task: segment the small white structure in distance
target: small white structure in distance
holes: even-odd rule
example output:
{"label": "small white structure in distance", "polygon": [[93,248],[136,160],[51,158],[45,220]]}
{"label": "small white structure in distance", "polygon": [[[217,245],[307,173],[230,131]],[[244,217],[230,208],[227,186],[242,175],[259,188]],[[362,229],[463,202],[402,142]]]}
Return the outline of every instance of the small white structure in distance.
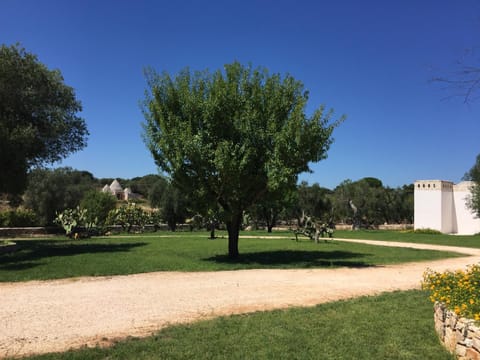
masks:
{"label": "small white structure in distance", "polygon": [[476,185],[470,181],[465,181],[455,184],[453,182],[440,180],[419,180],[414,183],[414,229],[432,229],[449,234],[472,235],[480,232],[480,220],[475,214],[467,205],[468,200],[471,195],[471,188]]}
{"label": "small white structure in distance", "polygon": [[111,185],[106,184],[102,189],[102,192],[107,193],[109,193],[116,197],[119,200],[123,200],[127,201],[129,200],[138,198],[140,196],[137,194],[132,192],[130,188],[126,187],[128,188],[123,189],[118,181],[118,180],[115,179],[111,184]]}

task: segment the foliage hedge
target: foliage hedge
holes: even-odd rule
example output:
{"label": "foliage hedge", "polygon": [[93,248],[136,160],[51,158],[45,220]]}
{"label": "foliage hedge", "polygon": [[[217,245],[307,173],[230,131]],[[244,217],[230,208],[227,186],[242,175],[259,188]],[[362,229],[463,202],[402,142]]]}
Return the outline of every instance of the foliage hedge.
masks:
{"label": "foliage hedge", "polygon": [[36,215],[33,211],[26,209],[14,209],[16,210],[11,210],[0,212],[0,227],[24,227],[35,226],[39,223]]}

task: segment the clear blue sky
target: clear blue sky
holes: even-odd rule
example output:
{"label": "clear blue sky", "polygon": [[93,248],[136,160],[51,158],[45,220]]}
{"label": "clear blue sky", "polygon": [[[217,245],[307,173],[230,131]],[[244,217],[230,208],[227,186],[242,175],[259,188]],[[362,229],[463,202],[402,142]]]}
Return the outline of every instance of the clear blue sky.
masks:
{"label": "clear blue sky", "polygon": [[81,116],[85,118],[90,132],[88,147],[54,166],[67,166],[92,172],[96,177],[136,177],[158,171],[141,138],[143,117],[139,105],[147,88],[142,69],[148,66],[174,74],[188,65],[192,70],[215,70],[235,60],[269,68],[270,72],[289,73],[303,82],[310,93],[308,113],[321,104],[334,108],[337,116],[346,114],[348,118],[334,133],[335,141],[326,160],[312,166],[313,174],[302,174],[300,178],[332,189],[345,179],[357,180],[364,177],[377,177],[387,186],[395,187],[411,183],[417,179],[443,179],[457,182],[474,163],[480,148],[480,101],[467,107],[460,99],[441,101],[447,94],[440,85],[428,83],[430,78],[451,69],[467,48],[479,45],[480,2],[473,0],[427,0],[417,1],[353,0],[319,1],[245,0],[240,1],[70,0],[1,0],[0,5],[0,42],[8,45],[19,42],[50,68],[59,68],[68,85],[72,86],[83,105]]}

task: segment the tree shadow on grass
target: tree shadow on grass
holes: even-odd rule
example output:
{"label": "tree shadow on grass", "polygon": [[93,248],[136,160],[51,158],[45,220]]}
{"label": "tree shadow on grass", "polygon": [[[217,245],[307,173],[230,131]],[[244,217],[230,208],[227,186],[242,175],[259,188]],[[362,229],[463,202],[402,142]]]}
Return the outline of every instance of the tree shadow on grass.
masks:
{"label": "tree shadow on grass", "polygon": [[37,240],[31,241],[22,239],[21,243],[16,243],[20,246],[17,251],[0,255],[0,270],[22,270],[38,266],[42,264],[41,260],[53,257],[75,256],[81,254],[109,253],[118,252],[127,252],[134,248],[147,245],[148,244],[143,242],[133,243],[110,244],[106,243],[75,243],[58,240],[50,241]]}
{"label": "tree shadow on grass", "polygon": [[346,267],[361,268],[375,266],[357,259],[370,255],[366,254],[344,251],[313,251],[279,250],[274,251],[247,253],[242,254],[236,259],[229,258],[228,255],[218,255],[202,260],[226,264],[251,265],[257,264],[263,266],[277,267],[298,268],[327,267]]}

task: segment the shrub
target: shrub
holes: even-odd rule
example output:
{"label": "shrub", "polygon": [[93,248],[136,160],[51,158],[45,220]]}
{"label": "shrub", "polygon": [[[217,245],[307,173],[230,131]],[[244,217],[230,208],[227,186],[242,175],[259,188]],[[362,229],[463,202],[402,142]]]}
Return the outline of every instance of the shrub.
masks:
{"label": "shrub", "polygon": [[418,229],[414,230],[414,233],[419,234],[423,234],[438,235],[443,234],[440,231],[428,228],[423,228],[425,229]]}
{"label": "shrub", "polygon": [[126,205],[124,205],[116,209],[111,210],[108,215],[106,222],[109,225],[118,225],[122,226],[123,231],[131,232],[133,226],[138,226],[142,232],[144,227],[150,220],[149,214],[139,207],[134,203],[129,203]]}
{"label": "shrub", "polygon": [[92,229],[96,227],[95,222],[90,221],[88,218],[88,211],[77,206],[77,208],[73,209],[66,209],[58,214],[57,212],[54,222],[59,225],[64,229],[67,236],[77,238],[77,236],[84,237],[90,237]]}
{"label": "shrub", "polygon": [[105,224],[107,218],[110,211],[116,208],[117,199],[112,195],[108,193],[104,193],[96,190],[91,190],[86,192],[80,203],[80,207],[87,210],[87,217],[88,221],[97,223],[97,225],[102,226]]}
{"label": "shrub", "polygon": [[446,304],[448,308],[460,316],[480,321],[480,265],[470,265],[466,270],[448,271],[441,273],[429,270],[424,273],[422,287],[430,292],[430,300],[433,302],[442,302]]}
{"label": "shrub", "polygon": [[14,210],[5,211],[0,213],[0,227],[22,227],[35,226],[38,222],[36,215],[32,210],[24,209],[18,209]]}

